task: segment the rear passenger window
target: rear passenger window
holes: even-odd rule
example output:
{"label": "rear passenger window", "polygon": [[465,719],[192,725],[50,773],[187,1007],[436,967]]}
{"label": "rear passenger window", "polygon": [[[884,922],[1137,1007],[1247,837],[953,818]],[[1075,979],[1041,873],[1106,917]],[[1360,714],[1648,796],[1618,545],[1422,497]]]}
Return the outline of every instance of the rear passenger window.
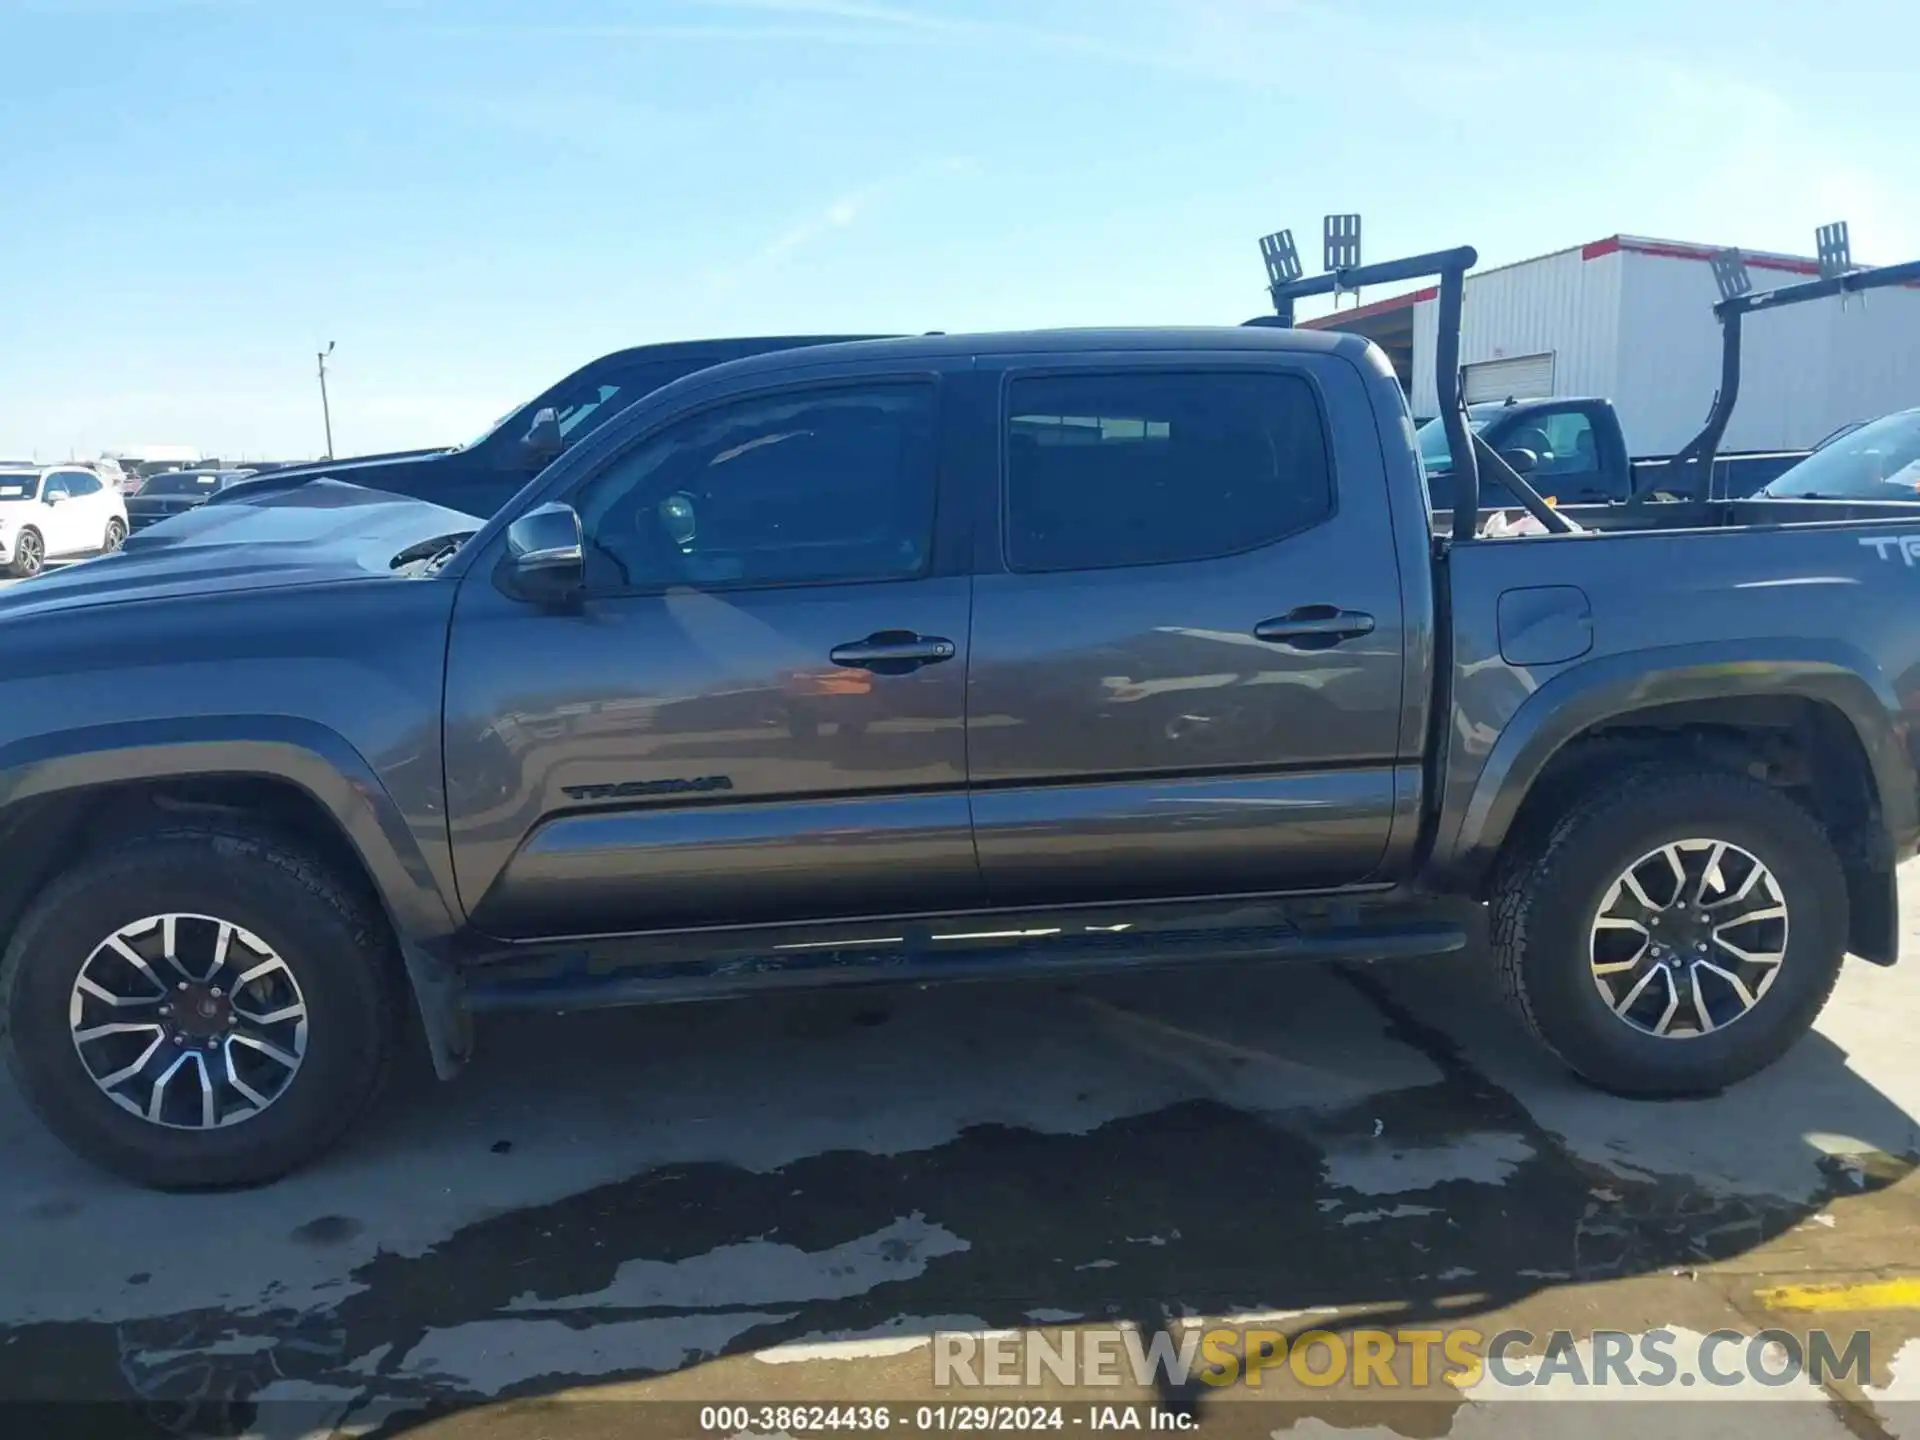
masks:
{"label": "rear passenger window", "polygon": [[1092,569],[1200,560],[1247,551],[1309,528],[1332,515],[1333,490],[1325,438],[1313,389],[1303,377],[1282,373],[1127,373],[1015,379],[1007,424],[1007,543],[1009,567],[1020,572]]}

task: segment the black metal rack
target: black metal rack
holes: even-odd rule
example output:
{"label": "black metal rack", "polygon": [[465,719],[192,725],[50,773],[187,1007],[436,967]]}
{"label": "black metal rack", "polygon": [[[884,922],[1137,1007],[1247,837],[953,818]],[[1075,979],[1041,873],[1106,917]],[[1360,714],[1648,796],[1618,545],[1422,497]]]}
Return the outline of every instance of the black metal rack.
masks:
{"label": "black metal rack", "polygon": [[1364,286],[1434,278],[1439,279],[1435,369],[1437,400],[1449,447],[1454,488],[1452,534],[1456,542],[1473,538],[1478,525],[1480,477],[1484,466],[1517,495],[1526,509],[1550,531],[1564,533],[1572,528],[1507,462],[1470,431],[1461,402],[1459,357],[1464,276],[1478,261],[1477,251],[1469,245],[1370,265],[1359,264],[1360,227],[1357,216],[1327,216],[1324,225],[1325,273],[1306,278],[1290,231],[1280,231],[1261,240],[1275,313],[1246,322],[1251,325],[1293,327],[1295,301],[1316,295],[1354,293]]}
{"label": "black metal rack", "polygon": [[1756,293],[1739,251],[1725,249],[1712,256],[1713,271],[1723,298],[1713,307],[1722,328],[1722,373],[1719,387],[1702,430],[1675,456],[1666,474],[1676,483],[1661,485],[1661,491],[1692,498],[1713,499],[1713,468],[1720,444],[1737,403],[1741,381],[1742,319],[1748,314],[1816,300],[1882,288],[1920,283],[1920,261],[1871,268],[1852,266],[1845,222],[1818,229],[1819,278]]}

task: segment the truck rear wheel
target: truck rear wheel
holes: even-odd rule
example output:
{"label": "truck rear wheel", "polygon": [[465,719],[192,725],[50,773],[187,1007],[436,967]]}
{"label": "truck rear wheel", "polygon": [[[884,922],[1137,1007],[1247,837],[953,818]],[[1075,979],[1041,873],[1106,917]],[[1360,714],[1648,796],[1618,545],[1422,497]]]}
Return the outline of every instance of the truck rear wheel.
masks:
{"label": "truck rear wheel", "polygon": [[1846,880],[1828,835],[1809,813],[1779,791],[1739,774],[1663,765],[1641,771],[1571,805],[1549,828],[1534,855],[1514,854],[1497,877],[1491,907],[1492,938],[1503,987],[1530,1029],[1583,1078],[1614,1093],[1653,1097],[1707,1094],[1772,1064],[1808,1031],[1838,980],[1848,926]]}
{"label": "truck rear wheel", "polygon": [[150,835],[85,861],[48,888],[19,925],[0,963],[0,984],[12,1069],[29,1104],[56,1136],[81,1157],[143,1185],[167,1190],[262,1184],[295,1168],[332,1146],[380,1090],[394,1045],[396,1004],[390,937],[369,904],[312,858],[264,837],[195,829]]}

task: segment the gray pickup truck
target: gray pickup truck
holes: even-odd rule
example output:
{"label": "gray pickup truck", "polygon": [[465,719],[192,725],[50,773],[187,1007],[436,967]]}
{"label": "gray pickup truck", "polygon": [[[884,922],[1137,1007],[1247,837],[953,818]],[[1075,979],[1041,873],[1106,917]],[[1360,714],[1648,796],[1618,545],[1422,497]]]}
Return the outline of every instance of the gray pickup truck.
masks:
{"label": "gray pickup truck", "polygon": [[[800,986],[1458,952],[1483,925],[1520,1016],[1573,1070],[1615,1093],[1699,1094],[1766,1067],[1810,1027],[1849,952],[1886,965],[1898,951],[1894,867],[1920,846],[1914,710],[1920,681],[1920,520],[1900,506],[1773,499],[1595,509],[1596,532],[1476,537],[1478,455],[1451,396],[1459,533],[1430,512],[1407,405],[1382,354],[1358,337],[1258,327],[913,337],[794,349],[716,365],[654,392],[571,449],[490,521],[325,478],[194,511],[130,538],[124,552],[25,583],[0,596],[0,987],[15,1073],[31,1106],[74,1151],[144,1184],[179,1188],[265,1181],[313,1157],[350,1128],[410,1032],[451,1075],[467,1056],[475,1010],[680,1001]],[[1472,251],[1435,255],[1447,328]]]}

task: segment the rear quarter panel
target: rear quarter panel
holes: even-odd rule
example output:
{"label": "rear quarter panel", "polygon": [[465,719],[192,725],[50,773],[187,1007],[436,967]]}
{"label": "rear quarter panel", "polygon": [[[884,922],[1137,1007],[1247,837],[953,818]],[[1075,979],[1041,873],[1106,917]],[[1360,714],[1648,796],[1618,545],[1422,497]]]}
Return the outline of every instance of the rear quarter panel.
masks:
{"label": "rear quarter panel", "polygon": [[[1614,713],[1676,701],[1744,694],[1802,696],[1834,704],[1856,728],[1875,776],[1898,856],[1911,855],[1920,839],[1914,781],[1920,700],[1920,522],[1912,520],[1541,537],[1467,543],[1450,552],[1454,652],[1449,722],[1441,739],[1442,798],[1431,868],[1444,883],[1474,883],[1484,873],[1530,780],[1565,740]],[[1514,633],[1513,617],[1532,597],[1509,598],[1504,656],[1500,597],[1524,590],[1542,596],[1546,611],[1582,596],[1588,616],[1585,652],[1577,653],[1579,616],[1568,612],[1556,640],[1532,647]]]}

